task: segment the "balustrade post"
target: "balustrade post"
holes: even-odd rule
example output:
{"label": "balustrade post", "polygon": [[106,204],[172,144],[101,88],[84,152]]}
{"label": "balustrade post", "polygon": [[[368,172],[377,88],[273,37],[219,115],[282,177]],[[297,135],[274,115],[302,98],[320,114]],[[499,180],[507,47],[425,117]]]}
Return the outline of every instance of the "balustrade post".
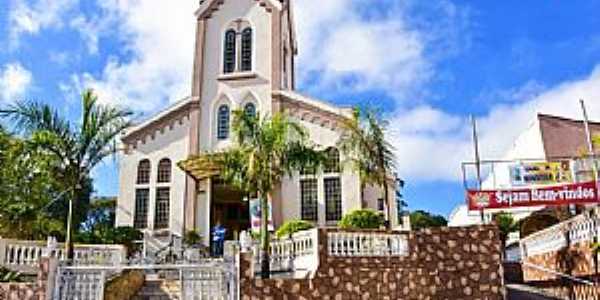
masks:
{"label": "balustrade post", "polygon": [[7,259],[6,255],[7,241],[6,239],[0,238],[0,265],[5,266],[7,265]]}

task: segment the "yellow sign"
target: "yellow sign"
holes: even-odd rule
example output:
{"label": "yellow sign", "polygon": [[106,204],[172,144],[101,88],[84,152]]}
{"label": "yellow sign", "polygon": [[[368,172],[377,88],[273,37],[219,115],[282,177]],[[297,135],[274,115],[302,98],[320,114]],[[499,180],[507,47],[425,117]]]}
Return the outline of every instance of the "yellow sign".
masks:
{"label": "yellow sign", "polygon": [[569,161],[560,161],[558,162],[545,162],[523,163],[510,166],[510,170],[511,182],[513,186],[540,185],[563,183],[573,183],[573,177],[571,167]]}

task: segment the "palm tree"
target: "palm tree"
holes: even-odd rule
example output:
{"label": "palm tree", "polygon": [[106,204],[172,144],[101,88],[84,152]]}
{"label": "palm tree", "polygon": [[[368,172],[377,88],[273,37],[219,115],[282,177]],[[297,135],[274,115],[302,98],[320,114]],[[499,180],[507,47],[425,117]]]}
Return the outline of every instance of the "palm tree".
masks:
{"label": "palm tree", "polygon": [[506,248],[506,244],[509,234],[512,232],[518,231],[520,227],[518,222],[516,222],[511,214],[507,213],[499,213],[493,218],[499,230],[500,239],[502,252],[502,256],[504,257]]}
{"label": "palm tree", "polygon": [[316,150],[308,142],[308,136],[306,130],[298,124],[291,121],[284,115],[278,113],[270,118],[262,118],[240,111],[234,111],[233,127],[235,143],[233,147],[220,154],[214,156],[220,166],[220,176],[227,183],[251,195],[255,195],[260,199],[261,219],[261,278],[268,278],[270,274],[269,256],[268,215],[268,203],[272,198],[273,189],[279,184],[284,176],[290,176],[295,171],[307,168],[318,168],[323,164],[325,155],[321,152]]}
{"label": "palm tree", "polygon": [[57,157],[61,163],[57,173],[70,195],[68,203],[67,230],[66,242],[68,259],[72,260],[73,256],[72,233],[73,229],[72,223],[73,203],[86,197],[89,203],[89,190],[91,190],[91,180],[90,174],[95,167],[106,158],[116,153],[116,138],[123,130],[131,125],[128,119],[132,113],[127,110],[100,104],[97,97],[92,90],[86,90],[82,95],[82,109],[80,122],[70,122],[55,109],[46,104],[28,101],[18,102],[4,110],[0,110],[0,116],[6,117],[13,122],[13,127],[22,133],[30,136],[33,143]]}
{"label": "palm tree", "polygon": [[342,123],[343,133],[339,141],[338,145],[345,157],[345,164],[351,165],[353,169],[359,173],[362,194],[366,185],[377,185],[381,187],[386,204],[388,208],[386,214],[386,219],[389,223],[391,216],[389,197],[389,183],[395,167],[395,161],[394,148],[385,138],[385,133],[388,122],[380,117],[376,112],[370,110],[364,111],[356,108],[352,118],[346,120]]}

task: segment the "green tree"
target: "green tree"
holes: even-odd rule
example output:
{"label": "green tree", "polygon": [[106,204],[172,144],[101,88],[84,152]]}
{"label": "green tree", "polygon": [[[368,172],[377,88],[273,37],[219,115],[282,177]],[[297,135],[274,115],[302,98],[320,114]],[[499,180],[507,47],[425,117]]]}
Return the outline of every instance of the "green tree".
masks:
{"label": "green tree", "polygon": [[431,214],[431,213],[420,210],[409,213],[410,215],[411,229],[417,230],[434,227],[442,227],[447,225],[447,220],[443,216]]}
{"label": "green tree", "polygon": [[260,200],[261,212],[261,276],[267,279],[270,275],[269,256],[268,213],[268,203],[272,198],[273,189],[279,184],[284,176],[292,175],[295,170],[320,167],[324,161],[324,153],[315,150],[309,143],[307,131],[298,124],[291,121],[284,114],[276,114],[268,119],[248,114],[242,111],[234,111],[233,129],[235,142],[234,146],[217,156],[221,170],[220,175],[225,182],[251,195],[257,195]]}
{"label": "green tree", "polygon": [[[128,117],[132,115],[130,111],[105,105],[99,104],[97,97],[92,90],[86,90],[82,96],[82,102],[81,119],[77,122],[71,122],[61,115],[58,110],[46,104],[28,101],[17,102],[6,109],[0,111],[0,116],[5,117],[12,121],[14,128],[31,137],[31,142],[55,156],[60,163],[56,173],[57,179],[64,183],[69,192],[68,215],[73,213],[73,204],[85,206],[88,202],[91,189],[90,173],[99,163],[117,151],[116,138],[123,130],[131,125]],[[73,258],[71,217],[67,217],[67,256],[69,260]]]}
{"label": "green tree", "polygon": [[504,253],[505,248],[508,237],[511,232],[519,231],[519,223],[515,221],[513,217],[510,213],[503,212],[495,215],[494,218],[495,224],[497,225],[499,230],[502,253]]}
{"label": "green tree", "polygon": [[108,243],[106,237],[114,230],[115,222],[116,197],[102,197],[100,198],[96,198],[91,200],[85,221],[81,225],[79,230],[75,235],[75,241],[90,244],[104,244]]}
{"label": "green tree", "polygon": [[392,176],[395,169],[395,162],[394,147],[385,139],[385,134],[388,122],[377,113],[371,110],[361,110],[357,108],[354,111],[353,117],[344,121],[342,124],[343,132],[338,144],[339,148],[345,157],[345,165],[350,165],[359,175],[362,195],[366,185],[376,185],[380,186],[383,192],[382,196],[388,208],[386,218],[387,221],[391,220],[391,215],[389,199],[389,185],[394,179]]}
{"label": "green tree", "polygon": [[58,163],[53,156],[35,147],[29,142],[6,132],[0,126],[0,236],[19,239],[45,239],[47,235],[62,230],[62,223],[55,220],[49,213],[49,205],[55,197],[60,196],[55,191],[60,189],[61,183],[55,180],[53,172]]}

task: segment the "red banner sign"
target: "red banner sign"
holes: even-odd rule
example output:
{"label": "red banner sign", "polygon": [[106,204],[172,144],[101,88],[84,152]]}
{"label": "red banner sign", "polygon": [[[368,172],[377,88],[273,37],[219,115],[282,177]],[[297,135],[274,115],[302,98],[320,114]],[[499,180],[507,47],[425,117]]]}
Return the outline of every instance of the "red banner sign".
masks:
{"label": "red banner sign", "polygon": [[599,203],[597,185],[594,181],[590,182],[563,185],[524,189],[506,190],[467,190],[467,199],[469,210],[494,209],[504,209],[516,207],[545,206]]}

